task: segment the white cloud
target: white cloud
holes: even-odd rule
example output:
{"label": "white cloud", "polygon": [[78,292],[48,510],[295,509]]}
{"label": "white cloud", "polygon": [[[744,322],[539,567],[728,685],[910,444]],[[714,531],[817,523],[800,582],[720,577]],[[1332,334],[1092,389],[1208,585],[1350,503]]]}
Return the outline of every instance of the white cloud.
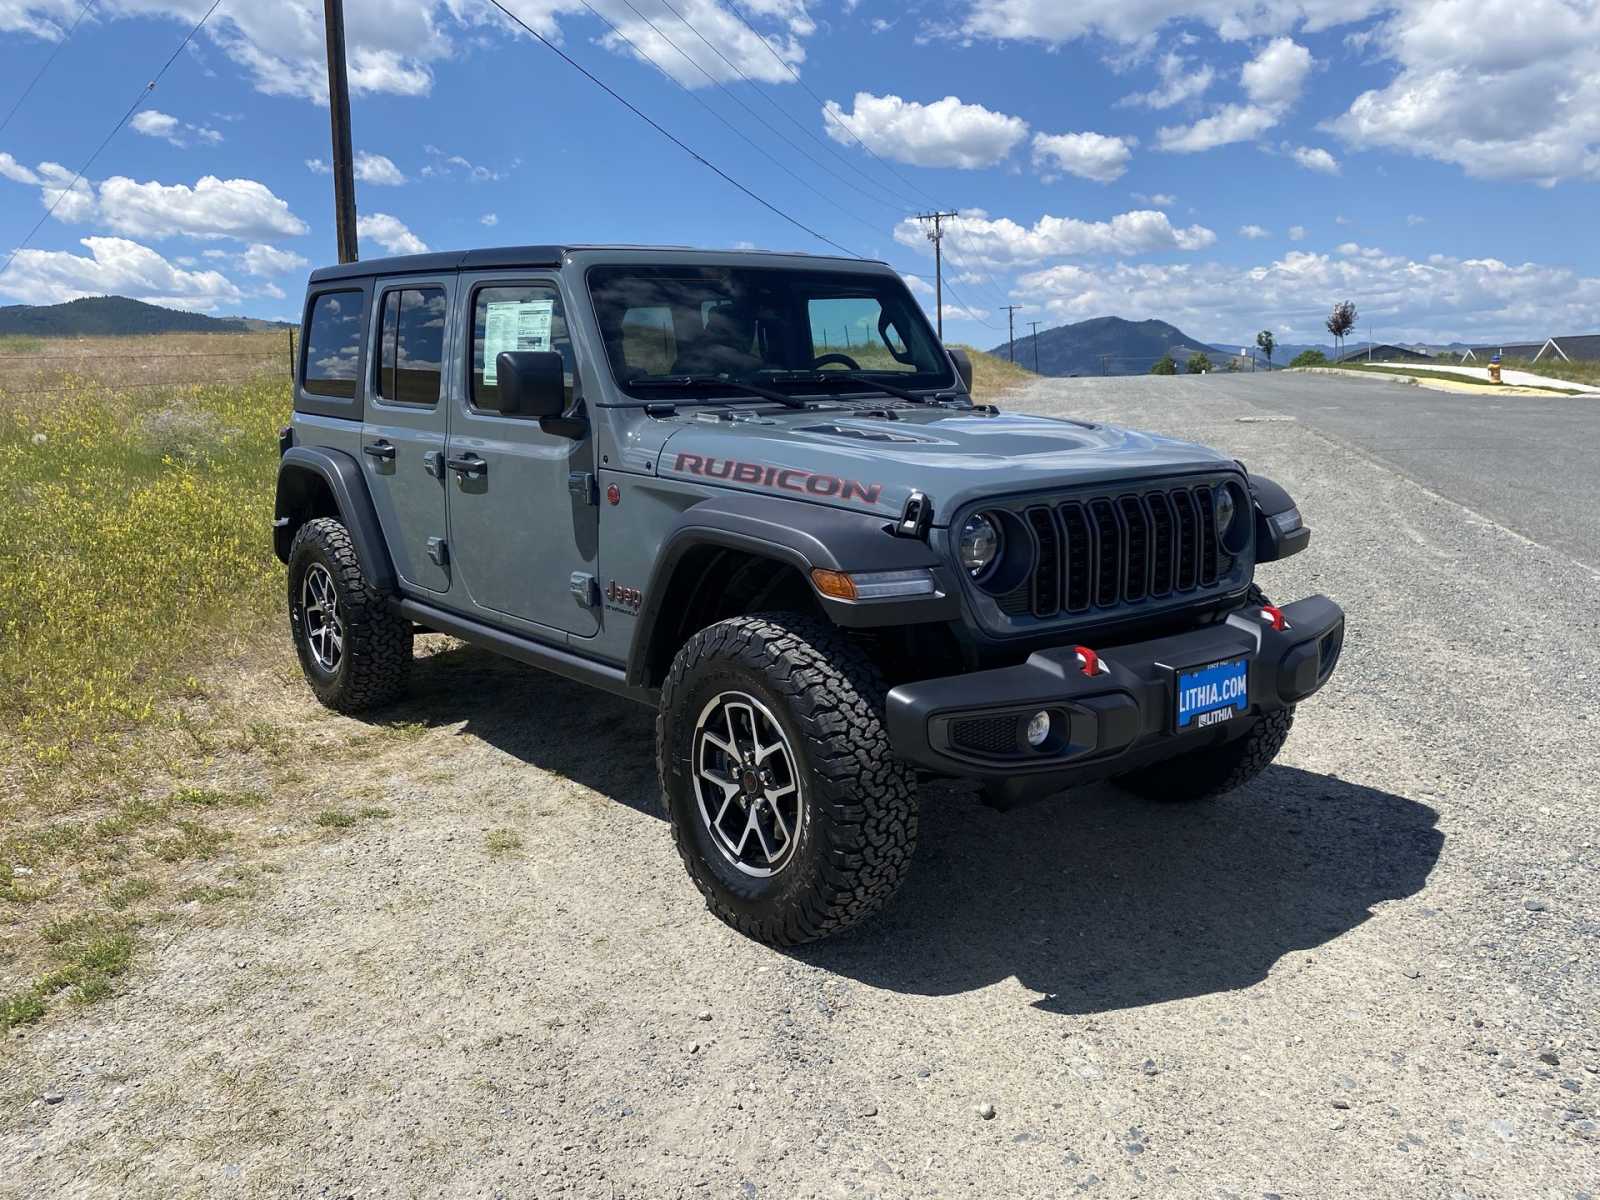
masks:
{"label": "white cloud", "polygon": [[1247,95],[1256,104],[1268,107],[1287,107],[1298,99],[1313,65],[1313,60],[1309,50],[1287,37],[1279,37],[1268,43],[1257,56],[1245,65],[1241,72],[1241,83]]}
{"label": "white cloud", "polygon": [[1170,22],[1194,22],[1213,29],[1222,38],[1236,41],[1252,37],[1286,33],[1300,26],[1315,31],[1362,19],[1386,6],[1386,0],[1202,0],[1006,0],[971,0],[963,31],[973,36],[1061,43],[1095,35],[1128,45],[1147,43]]}
{"label": "white cloud", "polygon": [[911,292],[915,295],[921,297],[933,297],[935,293],[935,288],[923,278],[914,274],[902,274],[902,278]]}
{"label": "white cloud", "polygon": [[[816,31],[803,0],[762,0],[741,5],[753,17],[776,21],[784,32],[767,34],[765,44],[719,0],[674,0],[672,5],[707,41],[702,41],[658,0],[651,4],[634,0],[632,8],[623,0],[593,0],[594,4],[641,53],[650,57],[669,75],[690,88],[710,87],[712,79],[725,84],[740,81],[739,72],[765,83],[793,83],[793,78],[771,51],[796,68],[806,58],[802,40]],[[616,53],[636,55],[621,36],[608,30],[599,38],[600,44]],[[562,3],[542,0],[551,10],[584,11],[576,0]],[[525,6],[511,6],[528,20]]]}
{"label": "white cloud", "polygon": [[242,268],[249,274],[257,276],[276,275],[304,269],[310,265],[308,260],[297,253],[280,249],[265,244],[257,243],[249,246],[241,257]]}
{"label": "white cloud", "polygon": [[1095,182],[1110,183],[1124,174],[1137,138],[1112,136],[1091,132],[1081,132],[1056,135],[1035,134],[1032,143],[1034,164],[1049,169],[1060,170]]}
{"label": "white cloud", "polygon": [[497,213],[492,212],[487,212],[480,218],[480,222],[483,226],[492,228],[498,224],[499,220]]}
{"label": "white cloud", "polygon": [[1289,228],[1287,232],[1289,240],[1296,242],[1304,240],[1307,235],[1306,227],[1299,225],[1294,225]]}
{"label": "white cloud", "polygon": [[358,180],[376,185],[397,186],[407,182],[406,176],[390,159],[383,155],[358,150],[354,156],[353,168],[355,176]]}
{"label": "white cloud", "polygon": [[396,217],[385,213],[371,213],[357,217],[357,231],[359,238],[370,239],[391,253],[399,255],[423,253],[428,250],[427,245]]}
{"label": "white cloud", "polygon": [[200,238],[227,237],[248,240],[302,235],[309,227],[291,212],[287,204],[258,181],[243,179],[224,180],[204,175],[194,186],[166,185],[153,181],[143,183],[115,175],[98,186],[98,216],[109,228],[133,236],[159,239],[179,235]]}
{"label": "white cloud", "polygon": [[[970,210],[946,227],[946,248],[963,264],[974,262],[991,266],[1030,265],[1058,257],[1108,254],[1133,255],[1168,250],[1197,251],[1217,240],[1213,231],[1202,226],[1174,227],[1162,211],[1132,210],[1102,222],[1043,215],[1030,229],[1006,218],[991,219],[982,210]],[[927,248],[926,231],[918,221],[905,220],[896,227],[894,237],[903,245],[921,249]]]}
{"label": "white cloud", "polygon": [[1410,341],[1478,340],[1497,337],[1536,336],[1551,329],[1584,327],[1600,303],[1600,278],[1584,277],[1569,267],[1434,255],[1420,260],[1372,248],[1349,245],[1333,256],[1293,250],[1262,266],[1240,266],[1213,262],[1100,266],[1060,265],[1022,276],[1018,288],[1048,296],[1047,309],[1058,319],[1071,320],[1114,313],[1130,317],[1159,316],[1202,336],[1225,337],[1229,332],[1286,325],[1285,334],[1320,341],[1322,322],[1332,301],[1351,296],[1391,339]]}
{"label": "white cloud", "polygon": [[1600,6],[1589,0],[1401,0],[1391,18],[1376,28],[1373,44],[1381,55],[1398,63],[1400,69],[1386,86],[1359,94],[1345,113],[1325,125],[1355,149],[1384,148],[1456,164],[1474,177],[1554,183],[1566,178],[1600,179]]}
{"label": "white cloud", "polygon": [[876,153],[884,157],[919,166],[977,169],[1001,162],[1027,134],[1028,124],[1018,117],[1007,115],[949,96],[927,105],[892,95],[878,96],[859,91],[854,98],[854,111],[846,113],[837,102],[829,100],[824,107],[824,124],[830,138],[849,146],[855,142],[842,123]]}
{"label": "white cloud", "polygon": [[123,238],[89,237],[80,241],[91,253],[88,257],[67,251],[20,250],[6,274],[0,277],[0,292],[28,304],[51,304],[89,296],[115,294],[179,308],[206,311],[240,302],[243,294],[238,287],[216,270],[193,271],[180,268],[146,246]]}
{"label": "white cloud", "polygon": [[[409,182],[404,173],[386,156],[365,151],[355,151],[351,168],[357,180],[377,185],[398,186]],[[304,159],[306,167],[314,173],[324,175],[332,175],[332,165],[320,157]]]}
{"label": "white cloud", "polygon": [[1325,174],[1336,175],[1340,174],[1340,165],[1333,155],[1325,149],[1318,147],[1299,146],[1291,149],[1291,155],[1302,167]]}
{"label": "white cloud", "polygon": [[1406,218],[1406,224],[1410,227],[1414,227],[1426,223],[1426,218],[1417,214],[1408,214]]}
{"label": "white cloud", "polygon": [[1162,127],[1157,131],[1157,142],[1161,149],[1181,153],[1201,152],[1223,145],[1253,139],[1274,126],[1280,118],[1277,111],[1259,106],[1230,103],[1223,106],[1213,114],[1188,126]]}
{"label": "white cloud", "polygon": [[10,153],[0,152],[0,175],[17,182],[32,185],[38,185],[40,181],[39,177],[32,170],[21,164]]}
{"label": "white cloud", "polygon": [[[424,151],[429,157],[429,163],[422,168],[421,173],[424,177],[446,177],[459,173],[471,182],[478,183],[497,182],[504,178],[504,174],[499,170],[473,163],[463,156],[456,154],[447,155],[440,147],[429,144],[424,146]],[[520,165],[520,158],[514,158],[509,162],[512,167]]]}
{"label": "white cloud", "polygon": [[18,182],[39,186],[43,205],[54,206],[53,219],[69,224],[95,221],[118,233],[152,240],[176,236],[262,240],[305,234],[309,227],[289,210],[287,203],[258,181],[204,176],[192,187],[183,184],[165,185],[158,181],[140,182],[118,175],[97,184],[83,178],[72,184],[74,173],[57,163],[41,162],[31,171],[7,155],[0,155],[0,173]]}
{"label": "white cloud", "polygon": [[1237,142],[1252,140],[1280,122],[1300,95],[1314,61],[1309,51],[1286,36],[1273,39],[1241,69],[1240,82],[1250,102],[1246,104],[1231,102],[1218,107],[1212,114],[1186,126],[1171,126],[1158,129],[1157,140],[1160,149],[1181,153],[1194,153]]}
{"label": "white cloud", "polygon": [[1131,194],[1135,200],[1152,208],[1170,208],[1176,205],[1178,199],[1175,195],[1164,193],[1147,194],[1135,192]]}
{"label": "white cloud", "polygon": [[1157,69],[1160,83],[1150,91],[1127,95],[1117,102],[1118,107],[1141,106],[1157,109],[1165,109],[1199,98],[1210,88],[1215,79],[1215,70],[1207,63],[1195,65],[1188,58],[1176,52],[1168,52],[1157,61]]}
{"label": "white cloud", "polygon": [[179,148],[187,148],[193,140],[215,145],[223,140],[222,134],[214,128],[189,124],[169,114],[153,109],[144,109],[135,114],[129,123],[130,127],[140,134],[161,139]]}
{"label": "white cloud", "polygon": [[1254,224],[1246,224],[1239,229],[1240,235],[1246,238],[1253,239],[1261,239],[1269,236],[1268,231],[1260,225]]}

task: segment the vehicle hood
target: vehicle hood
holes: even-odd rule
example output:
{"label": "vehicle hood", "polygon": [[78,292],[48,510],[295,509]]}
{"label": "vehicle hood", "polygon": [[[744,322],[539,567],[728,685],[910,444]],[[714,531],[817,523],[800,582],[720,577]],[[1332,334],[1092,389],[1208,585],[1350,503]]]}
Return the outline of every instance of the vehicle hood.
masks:
{"label": "vehicle hood", "polygon": [[774,413],[733,408],[680,414],[666,422],[678,426],[662,444],[655,466],[658,476],[796,498],[896,517],[914,490],[933,500],[936,523],[943,525],[964,505],[981,498],[1097,483],[1162,477],[1233,466],[1232,460],[1205,446],[1106,425],[1022,414],[989,415],[972,410],[904,407],[875,415],[822,409]]}

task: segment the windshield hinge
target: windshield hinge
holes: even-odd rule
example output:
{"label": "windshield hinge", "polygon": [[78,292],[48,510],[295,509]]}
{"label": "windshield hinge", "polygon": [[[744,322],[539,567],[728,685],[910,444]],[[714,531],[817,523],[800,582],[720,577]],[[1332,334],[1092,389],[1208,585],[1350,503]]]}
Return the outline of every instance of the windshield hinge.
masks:
{"label": "windshield hinge", "polygon": [[914,490],[907,499],[900,517],[893,527],[895,536],[926,540],[933,516],[933,505],[930,499],[920,491]]}
{"label": "windshield hinge", "polygon": [[598,490],[596,478],[592,473],[584,472],[569,473],[568,482],[568,490],[573,496],[581,499],[586,506],[598,506]]}

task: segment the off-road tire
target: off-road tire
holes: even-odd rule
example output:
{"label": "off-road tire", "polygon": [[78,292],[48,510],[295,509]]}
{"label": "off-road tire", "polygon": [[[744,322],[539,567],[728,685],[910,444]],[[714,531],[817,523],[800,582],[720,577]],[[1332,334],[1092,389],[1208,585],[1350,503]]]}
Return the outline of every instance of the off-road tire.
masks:
{"label": "off-road tire", "polygon": [[[656,727],[658,775],[675,843],[688,872],[714,915],[743,934],[770,945],[792,946],[836,934],[876,912],[894,895],[910,867],[917,831],[918,811],[913,770],[892,756],[883,722],[884,684],[871,661],[826,621],[797,613],[748,615],[719,622],[696,633],[676,655],[662,689]],[[711,700],[734,689],[757,698],[775,717],[795,757],[803,804],[796,846],[786,866],[766,879],[741,875],[716,849],[695,797],[691,766],[697,717]]]}
{"label": "off-road tire", "polygon": [[1223,744],[1191,752],[1118,777],[1115,781],[1119,786],[1144,798],[1164,802],[1195,802],[1213,800],[1250,782],[1270,765],[1288,738],[1295,713],[1293,706],[1269,712],[1258,718],[1247,734]]}
{"label": "off-road tire", "polygon": [[[411,623],[394,615],[385,598],[367,580],[346,527],[334,518],[319,518],[306,522],[297,532],[289,553],[287,587],[291,632],[306,681],[321,703],[337,712],[353,714],[369,711],[393,701],[404,692],[413,656],[413,631]],[[342,652],[333,671],[325,670],[318,662],[307,639],[302,587],[307,571],[319,562],[331,575],[344,627]]]}

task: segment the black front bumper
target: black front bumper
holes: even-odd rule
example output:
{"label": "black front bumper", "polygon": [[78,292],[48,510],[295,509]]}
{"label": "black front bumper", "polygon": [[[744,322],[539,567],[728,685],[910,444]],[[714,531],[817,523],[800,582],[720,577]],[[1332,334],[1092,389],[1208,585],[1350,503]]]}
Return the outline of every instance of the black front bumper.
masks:
{"label": "black front bumper", "polygon": [[[1105,670],[1088,677],[1073,646],[1036,652],[1022,665],[899,685],[887,697],[887,728],[895,754],[934,773],[996,781],[1038,776],[1059,787],[1100,778],[1242,735],[1260,714],[1296,704],[1318,690],[1331,677],[1343,645],[1344,615],[1338,604],[1318,595],[1281,608],[1287,627],[1278,631],[1253,607],[1242,608],[1225,622],[1176,636],[1097,650]],[[1177,676],[1181,670],[1248,657],[1248,711],[1205,729],[1175,730]],[[1051,735],[1039,750],[1029,746],[1024,735],[1030,718],[1042,710],[1051,713]]]}

